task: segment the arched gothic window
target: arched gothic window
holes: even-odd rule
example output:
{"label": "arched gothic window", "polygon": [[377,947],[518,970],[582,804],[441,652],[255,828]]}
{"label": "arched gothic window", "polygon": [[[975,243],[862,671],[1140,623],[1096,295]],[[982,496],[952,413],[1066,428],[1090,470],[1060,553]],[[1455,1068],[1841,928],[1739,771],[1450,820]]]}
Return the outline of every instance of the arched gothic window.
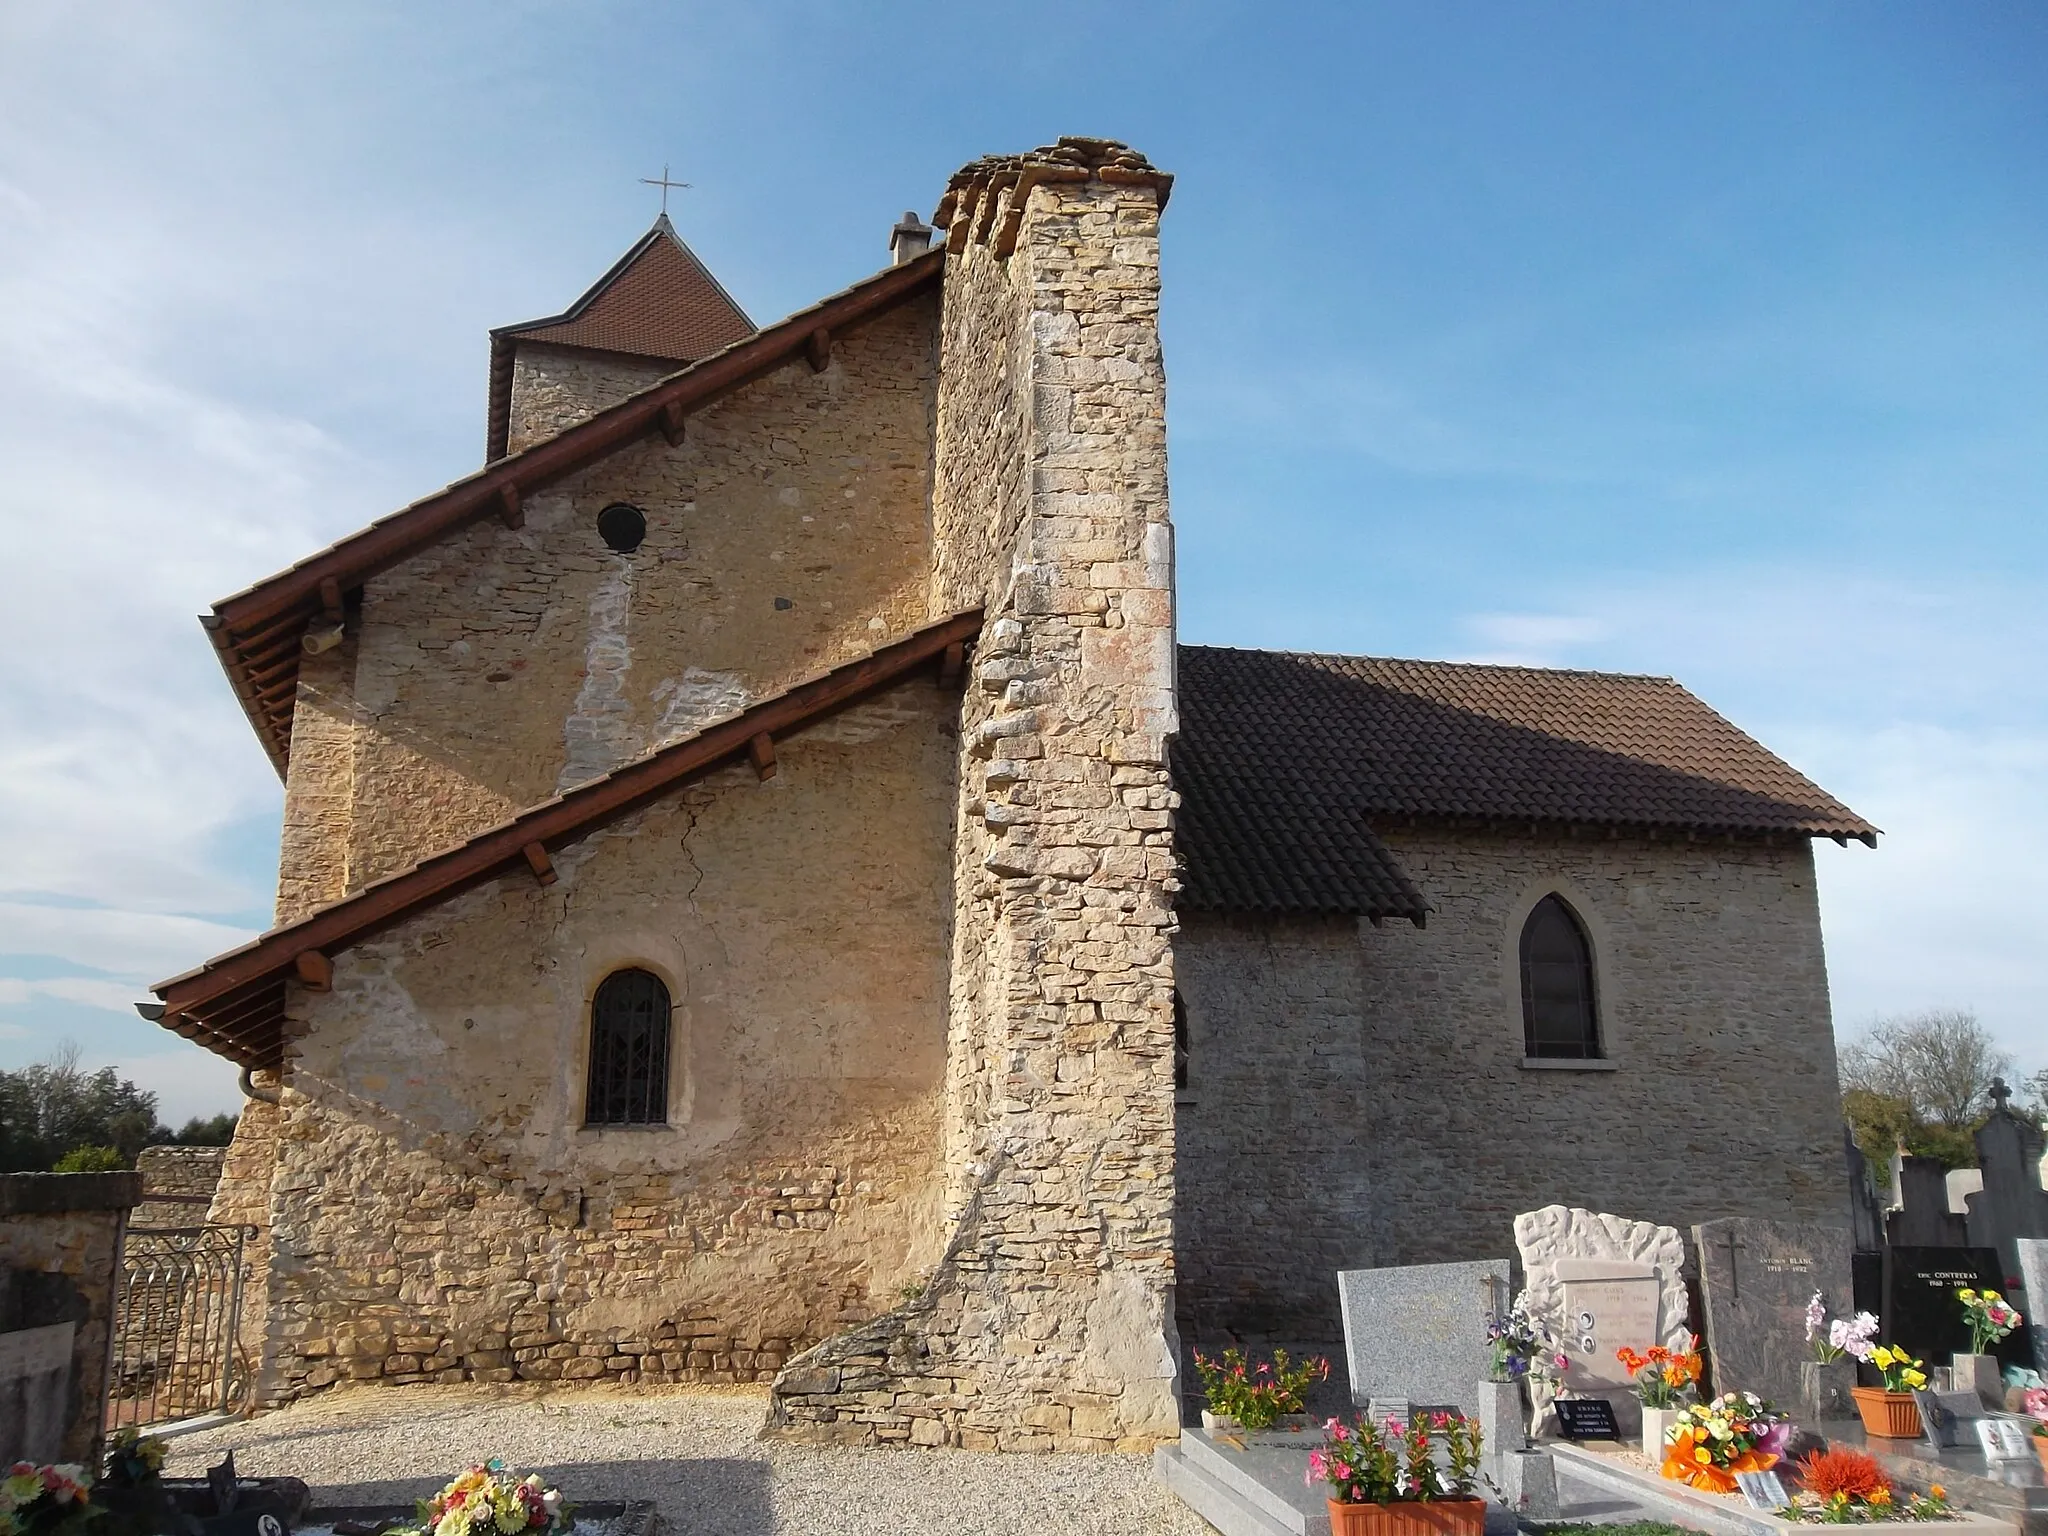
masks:
{"label": "arched gothic window", "polygon": [[602,982],[593,997],[585,1123],[591,1125],[666,1124],[671,1004],[668,990],[659,978],[644,970],[628,969],[613,973]]}
{"label": "arched gothic window", "polygon": [[1552,893],[1542,898],[1530,912],[1520,936],[1520,967],[1525,1027],[1525,1054],[1533,1058],[1597,1058],[1601,1056],[1591,944],[1579,919],[1562,897]]}
{"label": "arched gothic window", "polygon": [[1180,994],[1177,989],[1173,995],[1173,1070],[1175,1091],[1185,1091],[1189,1085],[1190,1040],[1186,1009]]}

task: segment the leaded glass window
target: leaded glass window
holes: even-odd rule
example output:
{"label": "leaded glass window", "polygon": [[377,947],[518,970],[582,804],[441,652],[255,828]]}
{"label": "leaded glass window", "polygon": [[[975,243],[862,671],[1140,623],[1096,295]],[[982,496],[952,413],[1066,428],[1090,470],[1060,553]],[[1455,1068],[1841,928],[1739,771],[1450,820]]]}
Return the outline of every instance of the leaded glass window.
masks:
{"label": "leaded glass window", "polygon": [[668,990],[659,978],[644,970],[628,969],[612,974],[600,985],[593,1000],[585,1124],[598,1125],[665,1124],[666,1116],[671,1005]]}
{"label": "leaded glass window", "polygon": [[1579,918],[1561,897],[1551,893],[1535,904],[1523,927],[1520,940],[1520,967],[1524,1014],[1526,1056],[1540,1058],[1596,1058],[1601,1057],[1591,947]]}

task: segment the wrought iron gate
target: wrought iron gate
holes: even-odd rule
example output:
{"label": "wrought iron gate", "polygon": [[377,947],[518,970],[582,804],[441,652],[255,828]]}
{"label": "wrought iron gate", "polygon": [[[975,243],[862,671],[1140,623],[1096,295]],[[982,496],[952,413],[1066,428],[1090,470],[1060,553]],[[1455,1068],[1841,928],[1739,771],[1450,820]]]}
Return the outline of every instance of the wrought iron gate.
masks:
{"label": "wrought iron gate", "polygon": [[122,1256],[122,1282],[115,1313],[108,1390],[108,1429],[151,1426],[204,1415],[234,1411],[245,1405],[250,1382],[240,1338],[245,1246],[256,1230],[243,1225],[201,1225],[186,1227],[129,1227]]}

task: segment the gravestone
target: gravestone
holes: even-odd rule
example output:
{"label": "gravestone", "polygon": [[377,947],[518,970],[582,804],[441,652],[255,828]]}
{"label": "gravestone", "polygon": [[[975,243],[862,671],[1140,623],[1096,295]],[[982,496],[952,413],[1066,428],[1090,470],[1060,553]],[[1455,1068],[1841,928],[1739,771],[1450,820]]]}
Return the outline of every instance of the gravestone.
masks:
{"label": "gravestone", "polygon": [[2031,1338],[2033,1368],[2048,1375],[2048,1239],[2021,1238],[2016,1241],[2017,1256],[2023,1285],[2023,1296],[2016,1301],[2026,1319],[2025,1331]]}
{"label": "gravestone", "polygon": [[[1881,1339],[1921,1359],[1929,1369],[1948,1366],[1953,1355],[1971,1350],[1971,1334],[1955,1292],[1963,1288],[1998,1289],[2002,1287],[2002,1269],[1995,1249],[1895,1247],[1887,1249],[1885,1267],[1885,1306],[1881,1314]],[[2018,1331],[1993,1349],[2003,1359],[2019,1360],[2021,1347]]]}
{"label": "gravestone", "polygon": [[1968,1241],[1966,1218],[1949,1210],[1946,1166],[1935,1158],[1907,1154],[1901,1148],[1891,1159],[1892,1204],[1886,1215],[1886,1245],[1920,1248],[1963,1247]]}
{"label": "gravestone", "polygon": [[[1531,1317],[1557,1337],[1569,1363],[1563,1383],[1568,1394],[1600,1396],[1612,1404],[1624,1434],[1640,1431],[1641,1408],[1613,1353],[1622,1344],[1641,1350],[1655,1344],[1683,1348],[1689,1339],[1684,1242],[1676,1229],[1556,1204],[1515,1217],[1515,1235],[1526,1279],[1525,1292]],[[1539,1426],[1551,1415],[1552,1387],[1540,1379],[1529,1383]],[[1618,1336],[1647,1327],[1639,1337]],[[1589,1313],[1592,1326],[1580,1326]],[[1654,1291],[1654,1308],[1646,1302]]]}
{"label": "gravestone", "polygon": [[2033,1122],[2009,1109],[2010,1090],[2001,1079],[1994,1078],[1990,1092],[1995,1108],[1974,1135],[1982,1187],[1965,1198],[1967,1242],[1971,1246],[1996,1249],[2002,1270],[1998,1290],[2023,1282],[2015,1245],[2020,1238],[2048,1239],[2048,1192],[2041,1187],[2042,1135]]}
{"label": "gravestone", "polygon": [[1405,1398],[1420,1407],[1456,1409],[1475,1418],[1479,1412],[1478,1387],[1488,1371],[1487,1326],[1496,1312],[1505,1310],[1508,1301],[1509,1261],[1494,1260],[1340,1271],[1338,1278],[1352,1399],[1361,1408],[1377,1398]]}
{"label": "gravestone", "polygon": [[1853,1306],[1849,1228],[1834,1226],[1778,1223],[1745,1218],[1730,1218],[1695,1225],[1693,1233],[1700,1260],[1702,1306],[1716,1391],[1751,1390],[1806,1422],[1819,1416],[1803,1399],[1802,1365],[1811,1358],[1806,1335],[1806,1309],[1818,1290],[1831,1317],[1848,1317]]}
{"label": "gravestone", "polygon": [[61,1460],[65,1431],[72,1417],[71,1374],[75,1324],[64,1323],[0,1333],[0,1468],[21,1461],[49,1463]]}

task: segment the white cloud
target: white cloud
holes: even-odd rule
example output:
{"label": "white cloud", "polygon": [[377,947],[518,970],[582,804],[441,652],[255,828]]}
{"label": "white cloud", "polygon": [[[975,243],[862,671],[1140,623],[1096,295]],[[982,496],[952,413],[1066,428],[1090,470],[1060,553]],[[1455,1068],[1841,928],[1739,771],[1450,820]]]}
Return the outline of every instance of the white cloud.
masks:
{"label": "white cloud", "polygon": [[252,930],[171,914],[0,901],[0,954],[47,956],[147,983],[181,971],[253,937]]}
{"label": "white cloud", "polygon": [[35,980],[0,978],[0,1006],[20,1005],[38,997],[50,997],[126,1014],[131,1012],[141,993],[139,988],[116,981],[89,977],[57,977]]}

